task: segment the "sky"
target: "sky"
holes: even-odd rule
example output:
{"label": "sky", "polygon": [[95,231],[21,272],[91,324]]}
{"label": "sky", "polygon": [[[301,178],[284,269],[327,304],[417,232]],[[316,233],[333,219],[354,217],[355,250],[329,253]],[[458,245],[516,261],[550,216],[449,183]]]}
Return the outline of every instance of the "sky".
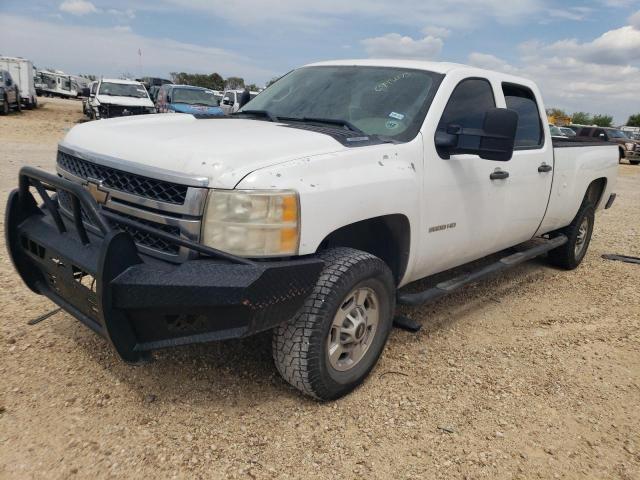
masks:
{"label": "sky", "polygon": [[539,83],[547,107],[614,115],[615,122],[622,125],[630,114],[640,113],[640,0],[593,0],[588,2],[539,0],[381,0],[155,0],[0,0],[0,54],[30,58],[38,68],[52,67],[69,73],[111,76],[166,76],[173,71],[196,73],[218,72],[225,77],[240,76],[259,85],[294,68],[314,61],[353,58],[409,58],[463,63],[524,76]]}

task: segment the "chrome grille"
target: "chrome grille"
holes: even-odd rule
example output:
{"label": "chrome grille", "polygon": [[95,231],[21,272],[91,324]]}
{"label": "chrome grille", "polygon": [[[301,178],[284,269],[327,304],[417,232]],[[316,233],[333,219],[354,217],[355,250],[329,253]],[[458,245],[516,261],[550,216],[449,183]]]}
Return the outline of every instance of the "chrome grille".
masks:
{"label": "chrome grille", "polygon": [[[158,236],[128,225],[109,219],[109,223],[115,228],[125,231],[131,235],[136,244],[170,255],[178,255],[180,249],[178,245],[173,244]],[[109,209],[105,209],[124,218],[130,219],[147,226],[158,229],[171,235],[180,236],[180,230],[178,227],[157,223],[119,212]],[[64,191],[58,191],[58,201],[64,212],[70,214],[72,210],[72,206],[71,199],[68,193]],[[83,210],[81,210],[83,222],[93,226],[93,223]]]}
{"label": "chrome grille", "polygon": [[184,204],[188,190],[187,186],[150,178],[140,175],[130,173],[88,161],[59,150],[57,160],[59,167],[75,176],[85,180],[89,178],[101,181],[103,186],[134,195],[158,201],[179,205]]}

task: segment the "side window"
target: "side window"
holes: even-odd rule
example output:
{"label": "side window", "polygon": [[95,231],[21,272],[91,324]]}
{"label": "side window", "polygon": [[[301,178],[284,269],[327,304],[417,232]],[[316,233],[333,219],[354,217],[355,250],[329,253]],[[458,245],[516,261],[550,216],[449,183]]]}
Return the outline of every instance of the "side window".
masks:
{"label": "side window", "polygon": [[524,149],[539,148],[543,145],[544,141],[543,131],[538,106],[534,95],[532,91],[526,87],[518,85],[508,84],[503,84],[503,91],[505,98],[507,108],[516,111],[519,115],[515,141],[515,149]]}
{"label": "side window", "polygon": [[[492,88],[490,84],[486,79],[475,78],[471,78],[462,81],[457,85],[450,98],[440,120],[438,127],[438,131],[446,131],[447,126],[452,124],[471,129],[482,129],[486,112],[490,109],[495,107],[495,100]],[[458,147],[462,149],[478,149],[480,145],[480,138],[475,136],[465,135],[461,135],[459,140]]]}

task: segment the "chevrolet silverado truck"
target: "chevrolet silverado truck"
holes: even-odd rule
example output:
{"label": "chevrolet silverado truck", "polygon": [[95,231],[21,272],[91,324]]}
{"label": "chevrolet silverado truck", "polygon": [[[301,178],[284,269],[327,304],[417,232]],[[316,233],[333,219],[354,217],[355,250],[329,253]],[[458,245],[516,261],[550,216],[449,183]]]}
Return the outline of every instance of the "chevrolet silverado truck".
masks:
{"label": "chevrolet silverado truck", "polygon": [[147,114],[156,113],[156,109],[145,87],[141,82],[129,80],[103,78],[96,83],[92,82],[88,99],[83,105],[83,110],[88,117],[94,120],[125,116],[142,115]]}
{"label": "chevrolet silverado truck", "polygon": [[[74,126],[59,145],[56,174],[24,166],[8,202],[5,227],[10,255],[17,271],[31,291],[44,295],[109,341],[123,360],[134,363],[148,360],[152,350],[179,345],[243,337],[271,329],[274,364],[286,381],[304,393],[321,400],[337,399],[363,382],[380,357],[393,324],[396,305],[420,305],[544,253],[552,265],[574,270],[586,256],[597,211],[613,204],[618,161],[617,145],[551,139],[539,88],[527,79],[455,64],[412,61],[361,60],[310,64],[288,73],[231,117],[172,114],[111,119]],[[421,291],[400,288],[411,282],[489,257],[478,266]]]}

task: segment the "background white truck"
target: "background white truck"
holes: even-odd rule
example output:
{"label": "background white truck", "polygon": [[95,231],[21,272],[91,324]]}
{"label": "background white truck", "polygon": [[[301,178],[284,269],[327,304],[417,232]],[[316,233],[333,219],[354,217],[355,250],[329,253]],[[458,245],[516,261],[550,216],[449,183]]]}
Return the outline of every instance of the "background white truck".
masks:
{"label": "background white truck", "polygon": [[[7,242],[15,267],[32,291],[48,297],[109,340],[122,358],[133,363],[147,358],[151,350],[183,344],[242,337],[272,328],[274,362],[284,378],[302,392],[325,401],[343,396],[362,382],[379,359],[393,323],[395,303],[417,305],[431,301],[479,279],[545,253],[552,264],[569,270],[578,266],[587,251],[597,210],[613,204],[618,161],[616,145],[551,139],[539,90],[533,82],[518,77],[454,64],[411,61],[362,60],[319,63],[300,68],[283,77],[231,118],[208,118],[173,114],[92,122],[74,127],[59,146],[56,176],[29,167],[21,170],[20,189],[11,193],[6,220]],[[507,249],[503,257],[418,293],[398,289],[417,280]],[[44,200],[43,208],[30,192],[35,189]],[[46,189],[57,189],[57,197],[50,197]]]}
{"label": "background white truck", "polygon": [[14,80],[19,88],[22,105],[28,109],[37,107],[37,99],[34,78],[34,68],[32,62],[26,59],[18,57],[12,57],[0,56],[0,70],[8,70]]}
{"label": "background white truck", "polygon": [[132,80],[103,78],[98,81],[91,82],[88,99],[83,104],[83,110],[87,116],[92,119],[103,119],[124,116],[147,114],[156,112],[154,104],[150,98],[147,90],[141,82]]}

